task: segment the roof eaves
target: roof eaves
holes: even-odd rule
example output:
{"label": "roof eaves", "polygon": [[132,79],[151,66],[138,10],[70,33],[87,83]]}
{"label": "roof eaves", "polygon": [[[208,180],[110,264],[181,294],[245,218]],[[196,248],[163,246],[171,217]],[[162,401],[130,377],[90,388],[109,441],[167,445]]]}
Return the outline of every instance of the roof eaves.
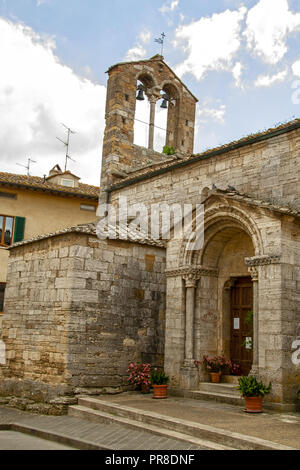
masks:
{"label": "roof eaves", "polygon": [[0,180],[0,186],[3,186],[16,187],[29,190],[34,191],[46,192],[62,196],[69,197],[76,197],[84,199],[89,199],[98,200],[98,195],[94,195],[86,193],[77,192],[69,191],[71,190],[66,191],[54,188],[50,188],[41,186],[29,185],[25,183],[22,183],[6,181]]}
{"label": "roof eaves", "polygon": [[113,185],[107,189],[107,192],[112,192],[153,177],[161,175],[173,170],[187,166],[194,163],[208,159],[212,157],[226,153],[240,148],[267,140],[295,130],[300,128],[300,119],[297,120],[289,125],[272,130],[272,131],[259,134],[245,138],[205,152],[200,154],[193,155],[190,157],[175,163],[170,163],[157,169],[134,177]]}

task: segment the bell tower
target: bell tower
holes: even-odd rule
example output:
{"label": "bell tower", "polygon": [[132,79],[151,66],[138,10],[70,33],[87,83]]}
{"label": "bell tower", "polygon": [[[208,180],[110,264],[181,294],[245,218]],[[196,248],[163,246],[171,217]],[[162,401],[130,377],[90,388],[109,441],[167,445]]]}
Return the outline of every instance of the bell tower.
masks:
{"label": "bell tower", "polygon": [[[155,121],[155,109],[157,101],[162,100],[161,107],[166,109],[167,115],[166,145],[175,149],[175,154],[188,155],[193,153],[194,137],[195,111],[197,99],[180,80],[165,62],[161,55],[157,55],[148,60],[120,63],[110,67],[107,72],[109,77],[107,88],[106,115],[106,124],[103,145],[101,187],[102,191],[114,183],[120,180],[136,169],[147,164],[167,161],[171,158],[162,153],[153,151]],[[150,104],[150,111],[148,148],[134,145],[134,129],[136,105],[136,100],[143,100],[146,94]]]}

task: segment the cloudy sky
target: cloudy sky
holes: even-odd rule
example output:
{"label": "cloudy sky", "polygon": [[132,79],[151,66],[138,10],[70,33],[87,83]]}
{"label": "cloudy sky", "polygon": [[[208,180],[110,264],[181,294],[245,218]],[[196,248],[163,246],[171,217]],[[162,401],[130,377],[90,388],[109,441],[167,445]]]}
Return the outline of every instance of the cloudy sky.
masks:
{"label": "cloudy sky", "polygon": [[[62,122],[77,132],[71,136],[70,154],[77,161],[69,163],[69,169],[80,176],[83,182],[99,185],[107,76],[105,72],[110,65],[122,61],[148,58],[161,51],[155,40],[164,31],[167,35],[164,53],[165,59],[198,98],[195,152],[214,147],[300,116],[300,0],[148,0],[141,2],[132,0],[0,0],[0,105],[1,115],[0,138],[1,147],[0,170],[18,173],[26,172],[17,163],[25,164],[29,156],[38,163],[32,163],[31,174],[43,176],[57,163],[64,166],[64,147],[55,137],[66,138]],[[145,125],[136,128],[137,143],[142,143],[146,137]],[[156,124],[163,128],[166,113],[159,110]],[[145,120],[145,104],[137,116]],[[157,135],[156,147],[161,146],[161,136]]]}

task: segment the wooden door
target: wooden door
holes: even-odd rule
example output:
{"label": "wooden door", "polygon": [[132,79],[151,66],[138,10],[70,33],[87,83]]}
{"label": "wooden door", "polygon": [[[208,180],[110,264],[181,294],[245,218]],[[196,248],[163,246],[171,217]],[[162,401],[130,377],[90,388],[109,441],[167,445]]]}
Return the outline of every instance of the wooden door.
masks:
{"label": "wooden door", "polygon": [[251,369],[253,361],[253,285],[251,277],[238,279],[232,288],[231,295],[231,361],[240,365],[242,375],[248,375]]}

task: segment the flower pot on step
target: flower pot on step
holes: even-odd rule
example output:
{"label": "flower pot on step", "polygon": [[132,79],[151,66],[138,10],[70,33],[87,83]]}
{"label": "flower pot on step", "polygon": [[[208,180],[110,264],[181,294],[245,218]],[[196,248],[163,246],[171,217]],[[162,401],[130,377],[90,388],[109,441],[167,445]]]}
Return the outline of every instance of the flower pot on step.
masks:
{"label": "flower pot on step", "polygon": [[152,398],[157,399],[163,399],[167,398],[167,389],[168,385],[167,384],[163,385],[154,385],[153,383],[153,391],[154,393]]}
{"label": "flower pot on step", "polygon": [[150,392],[150,384],[141,384],[141,393],[144,394],[149,394]]}
{"label": "flower pot on step", "polygon": [[262,407],[263,397],[250,397],[244,396],[246,408],[245,411],[249,413],[261,413],[262,411]]}
{"label": "flower pot on step", "polygon": [[210,372],[211,382],[214,383],[220,383],[221,379],[221,372]]}

